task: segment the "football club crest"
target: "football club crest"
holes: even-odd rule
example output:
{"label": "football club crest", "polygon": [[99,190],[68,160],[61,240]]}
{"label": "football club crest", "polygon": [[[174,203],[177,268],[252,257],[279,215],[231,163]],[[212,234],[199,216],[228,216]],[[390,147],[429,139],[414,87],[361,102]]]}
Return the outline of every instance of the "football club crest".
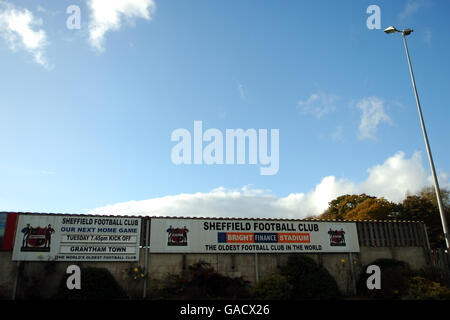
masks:
{"label": "football club crest", "polygon": [[24,252],[30,251],[37,252],[49,252],[51,244],[51,236],[55,231],[50,224],[46,227],[34,227],[28,224],[20,231],[25,235],[23,235],[21,251]]}
{"label": "football club crest", "polygon": [[341,227],[341,230],[333,230],[330,228],[328,232],[330,239],[330,246],[346,246],[345,237],[345,232]]}
{"label": "football club crest", "polygon": [[167,245],[170,246],[187,246],[188,243],[187,234],[189,231],[185,225],[182,229],[181,227],[177,228],[171,226],[166,230],[168,234],[168,241]]}

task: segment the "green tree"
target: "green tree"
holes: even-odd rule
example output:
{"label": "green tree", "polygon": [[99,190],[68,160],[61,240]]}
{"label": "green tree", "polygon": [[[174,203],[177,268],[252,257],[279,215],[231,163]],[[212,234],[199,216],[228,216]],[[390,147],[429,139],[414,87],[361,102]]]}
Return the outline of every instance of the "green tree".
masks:
{"label": "green tree", "polygon": [[[437,208],[438,206],[437,202],[436,193],[434,187],[425,187],[419,192],[420,197],[424,198],[425,199],[429,199]],[[445,188],[440,188],[440,192],[442,201],[445,208],[450,208],[450,190],[449,190]]]}
{"label": "green tree", "polygon": [[258,281],[251,289],[252,297],[256,299],[263,300],[289,300],[292,296],[292,292],[294,287],[285,276],[276,273],[267,276]]}
{"label": "green tree", "polygon": [[370,198],[360,203],[353,209],[346,214],[345,219],[350,220],[388,220],[390,219],[401,211],[401,206],[387,200],[383,198]]}
{"label": "green tree", "polygon": [[386,220],[397,215],[400,210],[401,212],[401,206],[382,198],[378,198],[364,194],[358,195],[347,195],[341,196],[330,202],[327,210],[323,214],[318,217],[321,219],[331,219],[354,220]]}
{"label": "green tree", "polygon": [[336,282],[325,267],[319,265],[311,258],[305,255],[299,254],[293,254],[288,257],[287,264],[280,269],[281,276],[285,277],[292,286],[290,298],[295,300],[302,299],[335,299],[339,297],[340,293]]}
{"label": "green tree", "polygon": [[[395,217],[400,220],[408,220],[423,221],[426,226],[429,240],[431,248],[441,248],[445,247],[445,241],[443,235],[442,223],[434,191],[434,189],[425,188],[417,195],[408,195],[402,204],[402,211]],[[444,204],[444,211],[447,218],[449,214],[448,198],[449,191],[445,189],[441,191]]]}
{"label": "green tree", "polygon": [[81,290],[68,290],[66,283],[67,277],[65,276],[61,279],[57,293],[55,294],[54,299],[69,300],[124,300],[128,298],[126,293],[116,280],[109,270],[105,268],[90,267],[82,268],[81,285]]}
{"label": "green tree", "polygon": [[357,195],[353,195],[345,194],[347,195],[340,196],[330,202],[328,207],[324,213],[319,216],[320,219],[338,219],[342,220],[346,218],[347,213],[351,211],[357,207],[357,205],[369,199],[375,199],[375,197],[364,194]]}
{"label": "green tree", "polygon": [[381,271],[381,289],[369,290],[367,286],[367,279],[371,276],[365,272],[361,272],[357,285],[358,294],[362,296],[366,296],[378,299],[390,300],[393,299],[399,299],[407,293],[408,289],[408,282],[411,277],[415,275],[408,263],[392,259],[378,259],[362,267],[362,270],[367,270],[368,265],[375,265],[379,267]]}
{"label": "green tree", "polygon": [[[397,220],[420,221],[424,222],[426,226],[430,244],[432,248],[440,248],[445,247],[445,241],[443,235],[442,224],[437,203],[435,191],[433,187],[425,187],[417,195],[409,195],[399,204],[391,202],[383,198],[379,198],[365,194],[340,196],[330,202],[328,208],[320,215],[316,218],[323,219],[360,220]],[[447,218],[450,214],[450,191],[447,189],[441,189],[441,196],[443,201],[444,211]]]}

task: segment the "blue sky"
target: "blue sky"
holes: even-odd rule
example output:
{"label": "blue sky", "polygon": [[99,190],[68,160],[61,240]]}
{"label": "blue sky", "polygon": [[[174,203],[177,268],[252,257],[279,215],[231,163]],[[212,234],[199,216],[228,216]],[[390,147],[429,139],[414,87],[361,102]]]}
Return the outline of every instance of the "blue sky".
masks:
{"label": "blue sky", "polygon": [[[300,217],[320,213],[329,201],[341,194],[365,192],[397,201],[431,183],[430,171],[401,35],[385,35],[382,30],[390,25],[414,29],[408,43],[428,134],[441,185],[449,187],[450,157],[448,120],[450,116],[449,49],[448,35],[450,4],[445,0],[375,1],[193,1],[123,0],[128,6],[114,5],[114,1],[10,1],[0,0],[0,58],[1,64],[0,95],[0,178],[0,211],[15,211],[119,214]],[[171,160],[171,150],[177,144],[170,139],[173,130],[184,128],[192,132],[195,119],[202,121],[205,129],[279,129],[279,171],[273,175],[260,175],[259,165],[175,165]],[[382,29],[368,29],[366,9],[372,4],[380,7]],[[66,24],[70,4],[80,7],[81,29],[68,29]]]}

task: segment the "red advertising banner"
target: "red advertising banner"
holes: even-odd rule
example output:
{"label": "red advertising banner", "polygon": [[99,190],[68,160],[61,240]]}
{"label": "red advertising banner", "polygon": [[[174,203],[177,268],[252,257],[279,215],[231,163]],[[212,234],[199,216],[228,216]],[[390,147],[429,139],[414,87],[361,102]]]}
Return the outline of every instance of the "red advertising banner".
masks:
{"label": "red advertising banner", "polygon": [[12,251],[13,247],[16,227],[18,215],[17,213],[0,213],[0,251]]}

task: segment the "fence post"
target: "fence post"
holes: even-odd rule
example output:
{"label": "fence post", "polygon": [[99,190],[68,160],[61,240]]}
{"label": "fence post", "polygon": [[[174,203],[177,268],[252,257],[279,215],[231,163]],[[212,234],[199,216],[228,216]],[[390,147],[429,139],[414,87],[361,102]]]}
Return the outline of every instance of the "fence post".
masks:
{"label": "fence post", "polygon": [[150,219],[147,219],[146,222],[146,229],[145,248],[144,246],[145,252],[145,270],[146,274],[143,289],[143,299],[146,299],[147,297],[147,287],[149,279],[149,274],[148,269],[149,263],[149,259],[148,259],[150,247],[149,245],[150,229]]}
{"label": "fence post", "polygon": [[440,257],[443,263],[442,264],[445,271],[446,279],[447,277],[447,282],[450,283],[450,270],[449,257],[447,249],[440,249],[439,252]]}
{"label": "fence post", "polygon": [[12,300],[16,300],[16,297],[20,280],[20,278],[22,271],[23,266],[21,263],[21,261],[17,261],[17,271],[15,277],[14,285],[12,295]]}
{"label": "fence post", "polygon": [[356,295],[357,294],[356,281],[356,277],[354,268],[354,264],[352,252],[349,252],[349,262],[350,266],[351,274],[352,287],[353,295]]}
{"label": "fence post", "polygon": [[427,231],[426,226],[427,225],[423,224],[423,231],[422,236],[423,242],[423,246],[425,253],[425,258],[428,260],[426,261],[432,262],[431,252],[431,248],[430,245]]}
{"label": "fence post", "polygon": [[259,253],[255,252],[255,278],[257,283],[259,280],[259,269],[258,258],[258,254]]}
{"label": "fence post", "polygon": [[449,286],[450,284],[450,253],[448,249],[444,249],[445,258],[447,263],[447,279]]}

